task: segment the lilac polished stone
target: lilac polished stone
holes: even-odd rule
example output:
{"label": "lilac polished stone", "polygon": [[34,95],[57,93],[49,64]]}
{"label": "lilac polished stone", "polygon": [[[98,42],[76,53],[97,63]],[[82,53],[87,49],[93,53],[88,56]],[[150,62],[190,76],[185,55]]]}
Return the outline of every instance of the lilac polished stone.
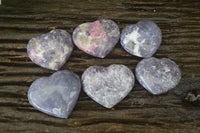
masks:
{"label": "lilac polished stone", "polygon": [[70,34],[64,30],[59,29],[55,29],[46,34],[42,34],[38,36],[32,38],[28,43],[27,48],[27,52],[30,59],[36,64],[42,67],[53,70],[57,70],[61,68],[68,59],[72,52],[73,48],[73,46]]}
{"label": "lilac polished stone", "polygon": [[118,41],[120,36],[120,32],[118,27],[116,23],[114,21],[106,19],[102,19],[94,22],[90,22],[81,24],[82,25],[77,26],[73,33],[73,40],[77,47],[85,52],[89,54],[100,58],[104,58],[114,47]]}
{"label": "lilac polished stone", "polygon": [[124,49],[129,53],[136,56],[141,57],[150,57],[156,52],[159,47],[161,43],[162,38],[162,34],[160,29],[153,21],[147,20],[142,20],[137,23],[138,24],[133,24],[126,27],[122,30],[121,37],[121,44]]}
{"label": "lilac polished stone", "polygon": [[154,57],[149,57],[151,58],[144,59],[137,64],[135,72],[136,73],[136,77],[140,84],[151,93],[156,95],[159,94],[165,93],[176,86],[179,82],[181,78],[181,72],[177,64],[173,61],[167,58],[164,58],[158,59]]}
{"label": "lilac polished stone", "polygon": [[53,116],[61,118],[68,118],[68,117],[72,111],[76,103],[81,89],[81,85],[79,77],[74,73],[70,71],[66,70],[64,70],[56,72],[49,77],[43,77],[38,79],[32,83],[28,91],[28,95],[29,103],[34,107],[40,111]]}
{"label": "lilac polished stone", "polygon": [[93,100],[107,108],[111,108],[121,101],[124,97],[126,97],[133,87],[135,82],[135,80],[133,72],[127,67],[123,65],[121,65],[113,64],[106,68],[101,66],[92,66],[86,69],[83,74],[82,76],[82,80],[83,88],[87,95],[93,99]]}

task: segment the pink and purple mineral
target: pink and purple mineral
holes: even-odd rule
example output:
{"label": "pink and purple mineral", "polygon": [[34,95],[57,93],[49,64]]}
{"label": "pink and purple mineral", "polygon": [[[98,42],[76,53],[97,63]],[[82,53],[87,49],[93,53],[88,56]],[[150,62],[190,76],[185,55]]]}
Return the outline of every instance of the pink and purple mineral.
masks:
{"label": "pink and purple mineral", "polygon": [[77,26],[73,33],[73,40],[76,46],[80,49],[87,53],[96,57],[103,58],[112,50],[117,43],[119,39],[120,35],[120,33],[119,29],[117,25],[114,21],[106,19],[102,19],[94,22],[90,22],[81,24],[82,25]]}

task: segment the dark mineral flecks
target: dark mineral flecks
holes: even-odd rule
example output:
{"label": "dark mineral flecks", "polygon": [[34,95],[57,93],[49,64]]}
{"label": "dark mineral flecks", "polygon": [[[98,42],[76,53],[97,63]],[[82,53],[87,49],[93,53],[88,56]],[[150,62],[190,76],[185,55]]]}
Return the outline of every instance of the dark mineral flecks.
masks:
{"label": "dark mineral flecks", "polygon": [[73,46],[70,34],[64,30],[58,29],[56,29],[49,32],[50,33],[42,34],[40,35],[32,38],[28,43],[27,48],[27,52],[30,59],[36,64],[42,67],[53,70],[57,70],[61,68],[71,55],[73,48]]}

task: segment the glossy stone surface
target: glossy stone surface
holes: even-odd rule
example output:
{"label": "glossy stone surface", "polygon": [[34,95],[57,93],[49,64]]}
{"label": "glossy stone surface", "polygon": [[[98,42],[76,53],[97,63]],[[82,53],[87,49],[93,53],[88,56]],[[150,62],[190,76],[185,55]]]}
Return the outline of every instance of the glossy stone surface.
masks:
{"label": "glossy stone surface", "polygon": [[28,99],[30,104],[37,109],[42,112],[46,113],[46,114],[61,118],[68,118],[68,117],[72,111],[77,101],[81,89],[81,85],[79,77],[74,73],[70,71],[66,70],[64,70],[56,72],[49,77],[43,77],[36,80],[32,83],[28,91]]}
{"label": "glossy stone surface", "polygon": [[106,19],[102,19],[92,22],[84,23],[76,27],[76,28],[73,33],[73,40],[76,46],[80,49],[89,54],[100,58],[104,58],[114,47],[118,41],[120,36],[120,32],[118,27],[116,23],[114,21]]}
{"label": "glossy stone surface", "polygon": [[151,58],[144,59],[137,64],[135,72],[137,80],[138,80],[141,85],[151,93],[156,95],[159,94],[165,93],[176,86],[179,82],[181,78],[181,72],[177,64],[173,61],[167,58],[164,58],[158,59],[154,57],[149,57]]}
{"label": "glossy stone surface", "polygon": [[156,52],[159,47],[161,43],[162,38],[162,34],[160,29],[153,21],[147,20],[142,20],[137,23],[138,24],[133,24],[125,27],[122,31],[121,36],[121,44],[124,49],[129,53],[136,56],[141,57],[150,57]]}
{"label": "glossy stone surface", "polygon": [[127,67],[123,65],[121,65],[113,64],[106,68],[101,66],[92,66],[86,69],[83,74],[82,76],[82,80],[83,88],[87,95],[93,99],[93,100],[107,108],[111,108],[121,101],[124,97],[126,97],[133,87],[135,82],[135,80],[133,72]]}
{"label": "glossy stone surface", "polygon": [[27,52],[30,59],[36,64],[42,67],[53,70],[57,70],[61,68],[68,59],[72,52],[73,48],[73,46],[70,34],[64,30],[59,29],[55,29],[46,34],[42,34],[38,36],[32,38],[28,43],[27,48]]}

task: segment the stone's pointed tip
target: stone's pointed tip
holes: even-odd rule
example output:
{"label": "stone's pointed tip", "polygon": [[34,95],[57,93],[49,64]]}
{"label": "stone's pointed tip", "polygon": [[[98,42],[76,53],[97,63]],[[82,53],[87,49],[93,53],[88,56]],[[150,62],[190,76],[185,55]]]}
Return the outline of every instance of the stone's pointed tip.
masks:
{"label": "stone's pointed tip", "polygon": [[110,109],[114,106],[104,106],[105,108]]}
{"label": "stone's pointed tip", "polygon": [[58,68],[52,68],[44,67],[51,70],[58,71],[60,69]]}
{"label": "stone's pointed tip", "polygon": [[42,112],[55,117],[62,118],[68,118],[68,117],[73,109],[74,108],[79,96],[81,85],[81,83],[79,77],[78,79],[76,74],[68,70],[61,70],[63,71],[58,71],[54,73],[48,77],[43,77],[36,80],[32,83],[28,91],[28,98],[29,102],[33,107]]}
{"label": "stone's pointed tip", "polygon": [[107,105],[101,105],[108,109],[110,109],[114,107],[116,105],[109,105],[105,106]]}
{"label": "stone's pointed tip", "polygon": [[64,119],[68,119],[69,117],[69,115],[65,115],[67,116],[55,116],[55,117]]}
{"label": "stone's pointed tip", "polygon": [[155,92],[150,90],[146,90],[153,95],[158,95],[166,93],[167,92],[161,93]]}
{"label": "stone's pointed tip", "polygon": [[58,71],[60,69],[55,69],[53,70]]}
{"label": "stone's pointed tip", "polygon": [[102,58],[102,59],[106,57],[106,55],[101,55],[103,56],[97,56],[95,57],[101,58]]}

